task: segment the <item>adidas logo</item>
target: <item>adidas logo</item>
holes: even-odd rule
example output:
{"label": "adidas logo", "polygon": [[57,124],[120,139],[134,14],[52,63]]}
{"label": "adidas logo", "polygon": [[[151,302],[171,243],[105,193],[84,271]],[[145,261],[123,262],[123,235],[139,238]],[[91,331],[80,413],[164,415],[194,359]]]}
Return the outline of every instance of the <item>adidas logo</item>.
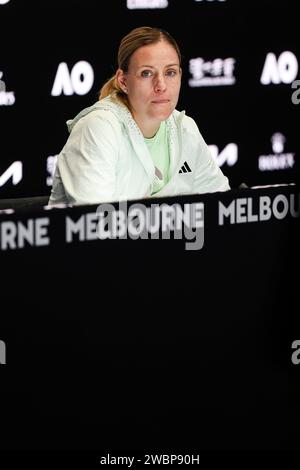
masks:
{"label": "adidas logo", "polygon": [[192,172],[192,171],[189,166],[187,162],[185,161],[179,172],[180,173],[187,173]]}

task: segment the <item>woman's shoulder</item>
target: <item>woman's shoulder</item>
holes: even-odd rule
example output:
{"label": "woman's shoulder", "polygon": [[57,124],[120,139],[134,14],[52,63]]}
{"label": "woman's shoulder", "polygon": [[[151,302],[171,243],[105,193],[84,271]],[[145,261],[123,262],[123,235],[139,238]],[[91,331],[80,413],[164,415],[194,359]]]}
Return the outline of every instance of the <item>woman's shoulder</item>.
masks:
{"label": "woman's shoulder", "polygon": [[74,119],[67,121],[67,125],[70,133],[75,127],[80,128],[87,127],[91,128],[100,126],[99,125],[100,120],[102,129],[109,128],[118,129],[121,125],[122,119],[118,112],[118,108],[115,104],[108,101],[104,99],[96,102],[91,106],[82,110],[81,112],[76,115]]}
{"label": "woman's shoulder", "polygon": [[115,124],[122,122],[122,116],[123,110],[121,106],[116,102],[107,97],[98,101],[91,106],[88,113],[93,115],[91,116],[101,119],[106,120],[110,122],[111,120]]}

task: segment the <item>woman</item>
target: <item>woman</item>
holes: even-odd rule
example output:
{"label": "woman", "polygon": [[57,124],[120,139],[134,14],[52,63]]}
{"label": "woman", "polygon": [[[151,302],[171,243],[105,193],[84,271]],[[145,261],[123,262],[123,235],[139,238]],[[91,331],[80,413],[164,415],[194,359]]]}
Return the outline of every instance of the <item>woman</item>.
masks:
{"label": "woman", "polygon": [[133,30],[121,40],[118,55],[118,71],[101,89],[99,101],[92,106],[81,111],[73,120],[67,121],[70,136],[58,157],[51,195],[49,203],[94,204],[106,202],[199,193],[230,190],[228,181],[214,160],[193,119],[176,110],[180,89],[182,71],[180,65],[181,57],[177,42],[165,31],[157,28],[141,27]]}

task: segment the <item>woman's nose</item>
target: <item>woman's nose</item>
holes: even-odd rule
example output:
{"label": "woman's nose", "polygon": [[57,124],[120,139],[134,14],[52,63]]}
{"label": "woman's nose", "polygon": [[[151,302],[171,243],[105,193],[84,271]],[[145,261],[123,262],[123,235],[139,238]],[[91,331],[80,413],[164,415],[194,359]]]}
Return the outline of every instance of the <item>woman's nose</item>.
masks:
{"label": "woman's nose", "polygon": [[156,92],[160,92],[165,90],[166,88],[166,84],[165,79],[163,75],[158,75],[156,79],[156,80],[154,88]]}

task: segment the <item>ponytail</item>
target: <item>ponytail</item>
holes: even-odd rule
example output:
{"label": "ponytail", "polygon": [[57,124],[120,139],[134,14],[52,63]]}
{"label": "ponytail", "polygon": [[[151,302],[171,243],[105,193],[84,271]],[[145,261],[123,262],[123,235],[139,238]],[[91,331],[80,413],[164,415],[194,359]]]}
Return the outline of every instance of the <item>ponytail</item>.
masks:
{"label": "ponytail", "polygon": [[99,100],[101,100],[105,98],[110,95],[113,100],[119,101],[123,104],[130,110],[130,105],[127,96],[119,85],[115,74],[111,78],[107,80],[101,88],[100,91],[99,96]]}

